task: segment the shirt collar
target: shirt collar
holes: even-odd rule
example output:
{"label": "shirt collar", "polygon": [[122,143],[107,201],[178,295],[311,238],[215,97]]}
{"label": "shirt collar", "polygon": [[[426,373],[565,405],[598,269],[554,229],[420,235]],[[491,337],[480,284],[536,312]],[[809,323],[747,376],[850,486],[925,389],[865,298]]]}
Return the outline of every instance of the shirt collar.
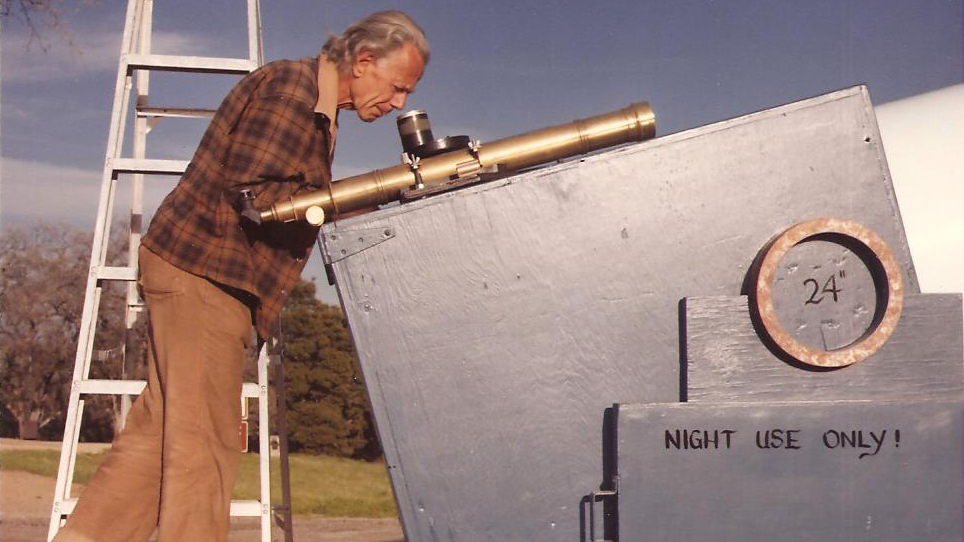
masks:
{"label": "shirt collar", "polygon": [[318,58],[318,72],[317,76],[318,98],[314,111],[326,115],[329,120],[329,132],[330,138],[329,159],[333,156],[337,132],[337,115],[338,83],[339,79],[336,65],[328,60],[323,52]]}
{"label": "shirt collar", "polygon": [[319,93],[317,103],[314,110],[317,113],[326,114],[333,124],[337,121],[337,105],[338,75],[336,65],[328,60],[326,56],[323,54],[318,57],[318,76],[317,84]]}

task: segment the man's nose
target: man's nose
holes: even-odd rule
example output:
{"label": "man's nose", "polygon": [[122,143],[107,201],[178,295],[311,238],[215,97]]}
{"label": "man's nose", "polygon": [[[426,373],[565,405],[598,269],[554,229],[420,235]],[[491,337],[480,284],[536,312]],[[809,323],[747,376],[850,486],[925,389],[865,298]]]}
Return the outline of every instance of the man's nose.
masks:
{"label": "man's nose", "polygon": [[389,104],[396,110],[401,110],[404,108],[407,98],[407,93],[400,92],[395,94]]}

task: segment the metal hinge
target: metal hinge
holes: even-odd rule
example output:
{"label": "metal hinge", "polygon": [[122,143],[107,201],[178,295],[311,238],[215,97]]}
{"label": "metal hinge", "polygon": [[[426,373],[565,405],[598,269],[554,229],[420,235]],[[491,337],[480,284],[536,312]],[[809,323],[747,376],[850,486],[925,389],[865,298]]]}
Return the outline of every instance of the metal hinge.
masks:
{"label": "metal hinge", "polygon": [[322,256],[326,264],[331,264],[395,237],[395,230],[391,227],[381,227],[347,230],[336,230],[319,234]]}

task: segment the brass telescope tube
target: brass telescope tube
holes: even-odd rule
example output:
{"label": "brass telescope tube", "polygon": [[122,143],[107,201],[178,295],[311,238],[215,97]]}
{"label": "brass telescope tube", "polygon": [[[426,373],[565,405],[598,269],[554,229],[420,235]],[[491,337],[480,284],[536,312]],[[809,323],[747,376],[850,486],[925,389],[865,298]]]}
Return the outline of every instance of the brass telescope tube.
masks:
{"label": "brass telescope tube", "polygon": [[[655,116],[647,102],[640,102],[619,110],[482,144],[472,149],[460,149],[422,160],[418,163],[417,170],[423,183],[427,185],[445,180],[470,176],[494,166],[501,171],[512,171],[628,142],[646,140],[655,136]],[[400,199],[402,191],[417,184],[416,176],[410,164],[403,164],[346,178],[331,184],[329,188],[297,195],[284,201],[280,201],[260,213],[261,222],[305,220],[318,225],[327,217],[337,218],[338,214],[386,203]]]}

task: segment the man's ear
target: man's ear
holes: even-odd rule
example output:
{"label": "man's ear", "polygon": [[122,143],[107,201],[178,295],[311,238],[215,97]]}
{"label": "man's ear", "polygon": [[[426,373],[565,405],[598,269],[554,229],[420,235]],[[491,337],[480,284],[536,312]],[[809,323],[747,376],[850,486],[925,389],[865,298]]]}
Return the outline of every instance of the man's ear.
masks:
{"label": "man's ear", "polygon": [[374,62],[374,56],[369,50],[362,50],[356,57],[352,65],[352,74],[356,77],[360,77]]}

